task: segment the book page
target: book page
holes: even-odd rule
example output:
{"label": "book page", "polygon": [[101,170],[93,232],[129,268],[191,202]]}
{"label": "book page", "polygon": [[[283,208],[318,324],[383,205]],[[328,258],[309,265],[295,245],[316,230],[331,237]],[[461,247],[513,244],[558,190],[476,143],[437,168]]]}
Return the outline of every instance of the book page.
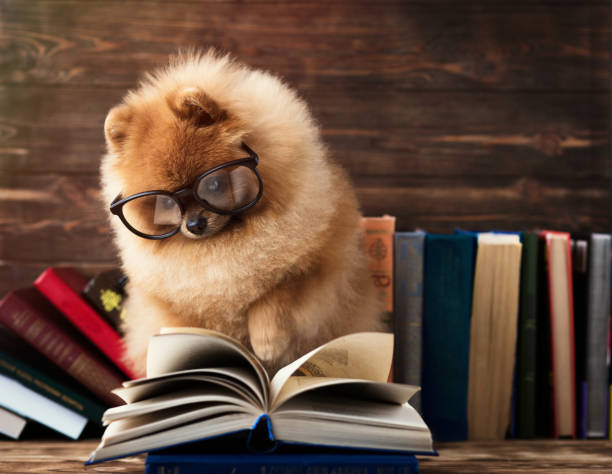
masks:
{"label": "book page", "polygon": [[136,384],[125,384],[123,387],[115,389],[113,392],[127,403],[134,403],[155,396],[174,393],[178,390],[186,388],[198,388],[203,391],[210,389],[214,390],[218,387],[228,389],[237,397],[247,401],[254,406],[264,410],[265,405],[261,399],[248,390],[245,389],[244,385],[236,383],[234,380],[202,374],[197,370],[192,370],[179,373],[175,373],[150,379],[142,379]]}
{"label": "book page", "polygon": [[378,332],[365,332],[346,335],[331,341],[306,354],[287,366],[279,370],[272,380],[270,394],[272,399],[276,398],[281,389],[292,375],[299,369],[300,375],[307,376],[354,379],[362,379],[380,382],[386,382],[391,368],[393,353],[393,334]]}
{"label": "book page", "polygon": [[102,437],[100,447],[125,441],[179,426],[184,424],[228,414],[241,413],[250,414],[249,410],[230,404],[203,403],[194,405],[180,406],[137,416],[133,416],[116,420],[107,427]]}
{"label": "book page", "polygon": [[[158,381],[169,381],[169,387],[171,391],[174,384],[180,384],[181,382],[190,380],[217,383],[234,387],[246,397],[253,400],[254,404],[258,405],[265,411],[266,402],[263,398],[262,389],[259,381],[251,371],[244,368],[234,367],[213,367],[211,368],[194,369],[176,372],[151,378],[144,378],[123,382],[123,388],[139,387],[149,386],[151,390],[159,391],[160,390],[150,385]],[[146,395],[147,391],[141,392],[133,392],[130,396],[129,402],[136,401]],[[126,396],[128,392],[119,392]],[[122,397],[127,402],[129,401]]]}
{"label": "book page", "polygon": [[323,394],[315,396],[299,396],[290,400],[270,416],[273,422],[280,419],[291,419],[295,420],[308,419],[330,420],[372,425],[395,427],[409,427],[416,430],[428,431],[426,424],[416,410],[407,403],[400,405],[370,401],[366,403],[355,403],[355,398],[336,396],[332,398]]}
{"label": "book page", "polygon": [[231,404],[251,412],[254,415],[261,412],[250,403],[236,396],[229,390],[219,387],[198,387],[190,389],[185,389],[149,398],[136,402],[112,408],[104,412],[103,421],[105,423],[133,416],[138,416],[185,405],[209,403],[216,403]]}
{"label": "book page", "polygon": [[252,354],[237,340],[218,332],[200,328],[183,327],[175,328],[162,328],[160,335],[154,336],[150,339],[147,356],[147,377],[149,378],[185,370],[209,367],[244,367],[251,370],[259,380],[264,400],[269,400],[268,393],[269,379],[266,371],[257,358]]}
{"label": "book page", "polygon": [[391,384],[384,382],[373,382],[367,380],[323,377],[293,376],[288,379],[279,392],[273,399],[271,405],[271,410],[274,411],[288,400],[302,394],[306,397],[306,392],[319,391],[326,388],[329,395],[333,390],[333,399],[336,395],[352,397],[354,404],[359,404],[365,399],[401,405],[409,400],[411,396],[418,391],[420,387],[400,384]]}

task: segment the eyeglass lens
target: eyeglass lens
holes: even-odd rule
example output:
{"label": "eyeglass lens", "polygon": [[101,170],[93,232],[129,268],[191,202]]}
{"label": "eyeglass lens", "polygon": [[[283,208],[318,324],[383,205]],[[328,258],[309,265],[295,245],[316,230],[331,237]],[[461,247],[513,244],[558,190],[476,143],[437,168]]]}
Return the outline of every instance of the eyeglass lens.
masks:
{"label": "eyeglass lens", "polygon": [[144,234],[151,235],[162,235],[171,232],[180,225],[182,218],[181,210],[178,203],[173,197],[162,194],[155,194],[137,198],[127,202],[123,206],[123,213],[124,217],[131,226],[138,231]]}
{"label": "eyeglass lens", "polygon": [[256,198],[259,191],[259,182],[255,172],[251,169],[244,166],[237,165],[226,167],[205,176],[197,183],[196,193],[198,198],[204,201],[214,208],[227,212],[238,209],[250,203]]}

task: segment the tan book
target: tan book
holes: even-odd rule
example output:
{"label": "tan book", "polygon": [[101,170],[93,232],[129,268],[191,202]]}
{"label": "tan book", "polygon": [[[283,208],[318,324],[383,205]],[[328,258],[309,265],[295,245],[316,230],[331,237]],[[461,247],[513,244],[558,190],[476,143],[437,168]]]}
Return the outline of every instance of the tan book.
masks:
{"label": "tan book", "polygon": [[468,436],[470,440],[504,439],[510,420],[517,329],[521,256],[522,246],[518,235],[504,234],[479,234],[475,271],[470,336],[469,376],[468,383]]}

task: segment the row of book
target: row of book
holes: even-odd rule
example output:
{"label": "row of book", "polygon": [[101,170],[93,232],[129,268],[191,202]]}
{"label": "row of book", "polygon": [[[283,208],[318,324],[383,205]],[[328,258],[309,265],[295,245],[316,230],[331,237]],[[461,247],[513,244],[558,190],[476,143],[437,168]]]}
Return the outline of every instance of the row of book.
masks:
{"label": "row of book", "polygon": [[480,233],[461,231],[446,235],[418,232],[394,232],[394,217],[364,218],[365,244],[370,259],[372,280],[386,304],[391,330],[395,331],[394,381],[423,386],[421,394],[410,402],[421,412],[436,440],[490,439],[547,437],[598,438],[610,436],[610,333],[611,239],[609,234],[572,235],[556,231]]}
{"label": "row of book", "polygon": [[121,274],[115,270],[106,272],[87,282],[74,268],[48,268],[39,276],[31,287],[10,291],[0,302],[0,433],[17,440],[28,426],[32,435],[49,434],[49,429],[77,440],[84,432],[94,436],[101,433],[103,412],[108,408],[123,402],[110,392],[124,381],[136,377],[123,358],[123,347],[118,328],[121,316],[121,304],[123,296]]}

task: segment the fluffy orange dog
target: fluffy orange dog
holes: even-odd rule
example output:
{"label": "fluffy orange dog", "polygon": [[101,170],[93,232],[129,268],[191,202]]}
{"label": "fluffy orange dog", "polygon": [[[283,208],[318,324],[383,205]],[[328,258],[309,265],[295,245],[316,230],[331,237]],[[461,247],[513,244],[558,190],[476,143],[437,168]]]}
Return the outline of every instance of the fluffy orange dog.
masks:
{"label": "fluffy orange dog", "polygon": [[190,53],[173,59],[168,67],[148,76],[137,90],[131,92],[109,112],[105,124],[107,151],[101,166],[103,195],[112,207],[112,224],[125,271],[129,278],[127,309],[129,318],[125,325],[128,356],[139,370],[143,370],[148,339],[163,326],[196,326],[217,330],[237,338],[253,350],[271,373],[305,352],[330,339],[351,332],[380,329],[380,309],[370,285],[361,239],[357,199],[344,171],[329,160],[318,129],[304,102],[275,76],[252,69],[209,51],[203,54]]}

